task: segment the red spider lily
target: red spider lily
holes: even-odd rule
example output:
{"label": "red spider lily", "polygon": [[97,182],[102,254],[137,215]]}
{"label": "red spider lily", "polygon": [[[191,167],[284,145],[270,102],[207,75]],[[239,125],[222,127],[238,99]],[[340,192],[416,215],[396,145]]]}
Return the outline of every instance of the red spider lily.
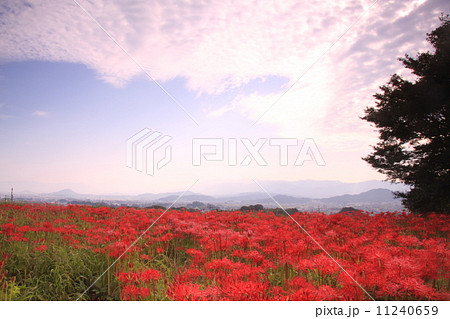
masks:
{"label": "red spider lily", "polygon": [[236,282],[232,282],[223,286],[222,289],[224,296],[224,300],[240,300],[247,301],[254,300],[252,301],[263,300],[268,300],[267,291],[269,292],[270,284],[266,282],[244,281],[238,281]]}
{"label": "red spider lily", "polygon": [[168,290],[168,294],[172,299],[177,300],[202,301],[200,300],[219,300],[218,296],[220,295],[220,290],[216,287],[210,287],[202,288],[202,286],[198,284],[192,283],[187,283],[183,284],[176,284]]}
{"label": "red spider lily", "polygon": [[203,262],[205,258],[205,256],[204,252],[201,251],[196,249],[191,248],[186,250],[186,253],[193,257],[193,263],[195,263],[195,264]]}
{"label": "red spider lily", "polygon": [[150,290],[144,287],[137,287],[133,285],[124,285],[126,286],[122,287],[121,294],[121,299],[124,300],[130,301],[131,300],[138,300],[143,299],[149,296],[150,294]]}
{"label": "red spider lily", "polygon": [[36,247],[33,249],[36,251],[45,251],[49,248],[48,247],[47,245],[40,245]]}
{"label": "red spider lily", "polygon": [[140,300],[164,296],[177,300],[365,300],[369,299],[358,283],[375,298],[386,300],[448,300],[450,280],[449,217],[435,214],[425,217],[399,213],[374,214],[362,212],[351,214],[338,214],[298,213],[291,215],[315,240],[321,244],[346,271],[342,270],[326,253],[289,218],[265,212],[248,213],[238,212],[194,212],[170,210],[132,246],[137,237],[162,214],[160,210],[127,208],[96,208],[78,205],[60,206],[45,204],[18,205],[9,203],[0,205],[0,239],[12,253],[15,246],[44,252],[51,244],[67,245],[76,249],[88,249],[98,254],[106,254],[110,260],[121,257],[112,270],[121,284],[121,298],[125,300]]}
{"label": "red spider lily", "polygon": [[195,268],[188,268],[182,273],[177,276],[175,280],[178,282],[191,282],[196,280],[200,277],[203,276],[204,272],[202,270]]}
{"label": "red spider lily", "polygon": [[51,231],[53,228],[53,224],[49,222],[44,222],[43,225],[43,229],[46,231]]}
{"label": "red spider lily", "polygon": [[147,269],[140,273],[140,277],[141,281],[148,282],[153,280],[157,280],[161,278],[161,277],[160,273],[156,270],[152,269]]}
{"label": "red spider lily", "polygon": [[1,225],[1,226],[3,230],[2,232],[6,235],[10,235],[14,232],[15,228],[14,224],[10,223],[8,223]]}
{"label": "red spider lily", "polygon": [[161,277],[160,273],[156,270],[152,269],[146,269],[136,272],[130,272],[126,273],[124,272],[120,272],[117,274],[117,278],[122,282],[127,283],[131,283],[150,282],[155,280],[159,280]]}
{"label": "red spider lily", "polygon": [[30,226],[26,225],[24,226],[19,227],[18,226],[17,231],[20,232],[24,233],[28,231],[32,231],[32,228]]}

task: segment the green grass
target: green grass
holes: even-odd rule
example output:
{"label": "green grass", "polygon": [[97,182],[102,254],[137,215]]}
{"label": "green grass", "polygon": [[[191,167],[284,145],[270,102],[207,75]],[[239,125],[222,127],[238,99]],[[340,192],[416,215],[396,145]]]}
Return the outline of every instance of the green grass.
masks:
{"label": "green grass", "polygon": [[[7,272],[9,280],[3,279],[8,288],[2,294],[3,300],[75,300],[108,268],[110,261],[108,256],[85,249],[76,249],[69,246],[49,246],[47,251],[37,251],[31,250],[27,242],[3,242],[2,252],[12,253],[3,270]],[[112,274],[113,268],[106,274],[80,299],[85,300],[119,300],[119,284]]]}

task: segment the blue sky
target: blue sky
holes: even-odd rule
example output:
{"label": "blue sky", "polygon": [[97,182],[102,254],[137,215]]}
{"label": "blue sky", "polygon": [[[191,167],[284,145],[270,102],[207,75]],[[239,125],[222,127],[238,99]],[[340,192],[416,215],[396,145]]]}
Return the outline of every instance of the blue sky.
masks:
{"label": "blue sky", "polygon": [[[449,12],[450,6],[446,1],[324,1],[242,2],[224,1],[199,2],[81,1],[5,1],[0,6],[0,190],[4,192],[13,185],[18,191],[51,192],[67,187],[79,192],[112,193],[140,193],[184,190],[198,178],[194,191],[207,192],[209,185],[232,182],[249,182],[253,180],[338,180],[351,182],[384,178],[361,160],[376,142],[377,134],[368,124],[359,119],[365,106],[373,103],[373,94],[394,72],[410,76],[396,59],[406,53],[412,54],[429,49],[424,35],[439,25],[439,12]],[[192,166],[192,138],[223,138],[225,146],[229,138],[268,139],[262,153],[270,165],[229,166],[225,161],[207,162],[200,166]],[[172,161],[151,176],[126,166],[126,140],[146,127],[171,136]],[[270,138],[314,139],[327,165],[321,166],[311,160],[302,166],[279,166],[277,147],[269,147]],[[238,142],[239,163],[247,155],[246,149]],[[298,149],[290,153],[292,163]]]}

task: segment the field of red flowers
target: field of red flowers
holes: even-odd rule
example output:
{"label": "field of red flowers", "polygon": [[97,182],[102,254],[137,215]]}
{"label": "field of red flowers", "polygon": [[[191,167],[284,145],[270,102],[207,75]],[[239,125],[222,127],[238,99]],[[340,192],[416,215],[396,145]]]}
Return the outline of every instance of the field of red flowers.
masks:
{"label": "field of red flowers", "polygon": [[[449,217],[443,215],[415,216],[404,213],[348,213],[328,215],[321,213],[298,213],[291,215],[298,224],[287,216],[278,216],[270,212],[194,212],[170,210],[159,219],[164,210],[78,206],[60,206],[45,204],[9,204],[0,204],[0,300],[305,300],[389,300],[449,300]],[[155,225],[138,238],[154,221]],[[333,258],[326,254],[317,244],[321,245]],[[310,238],[298,225],[310,233]]]}

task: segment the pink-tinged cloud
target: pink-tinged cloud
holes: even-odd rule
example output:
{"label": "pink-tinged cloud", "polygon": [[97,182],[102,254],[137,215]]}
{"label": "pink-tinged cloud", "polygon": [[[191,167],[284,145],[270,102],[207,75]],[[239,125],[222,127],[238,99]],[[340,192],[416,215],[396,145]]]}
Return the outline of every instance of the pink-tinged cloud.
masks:
{"label": "pink-tinged cloud", "polygon": [[[216,117],[226,112],[237,112],[258,124],[276,126],[281,136],[317,137],[330,144],[330,148],[341,149],[343,144],[354,143],[357,150],[367,144],[367,139],[375,137],[372,131],[359,117],[364,107],[372,102],[372,94],[394,73],[402,69],[396,59],[406,53],[413,54],[419,50],[426,50],[425,35],[439,24],[438,17],[441,12],[450,12],[450,2],[442,0],[378,1],[371,7],[375,0],[317,1],[259,1],[146,1],[76,0],[117,42],[119,46],[72,0],[53,1],[49,0],[20,1],[6,0],[0,8],[2,19],[0,26],[0,62],[31,60],[62,61],[84,64],[97,72],[99,78],[116,85],[122,85],[143,72],[127,55],[124,50],[157,81],[165,81],[179,77],[186,79],[187,88],[200,93],[219,94],[231,88],[243,87],[252,80],[274,76],[286,78],[289,84],[273,93],[243,91],[232,103],[212,112]],[[277,98],[293,83],[297,83],[278,102]]]}
{"label": "pink-tinged cloud", "polygon": [[[187,1],[93,1],[79,0],[79,2],[125,50],[157,80],[163,81],[177,77],[185,77],[190,89],[211,93],[221,92],[227,88],[240,86],[255,78],[276,75],[294,79],[352,24],[373,1],[238,1],[213,1],[209,2]],[[2,21],[0,36],[0,59],[4,61],[23,60],[43,60],[72,62],[85,64],[98,72],[99,77],[111,83],[122,84],[142,72],[116,44],[72,0],[54,1],[30,1],[26,2],[10,0],[1,5]],[[420,5],[421,1],[379,1],[350,31],[330,55],[348,58],[355,54],[366,60],[377,59],[376,66],[399,46],[420,39],[436,22],[438,13],[448,7],[444,1],[429,1]]]}

